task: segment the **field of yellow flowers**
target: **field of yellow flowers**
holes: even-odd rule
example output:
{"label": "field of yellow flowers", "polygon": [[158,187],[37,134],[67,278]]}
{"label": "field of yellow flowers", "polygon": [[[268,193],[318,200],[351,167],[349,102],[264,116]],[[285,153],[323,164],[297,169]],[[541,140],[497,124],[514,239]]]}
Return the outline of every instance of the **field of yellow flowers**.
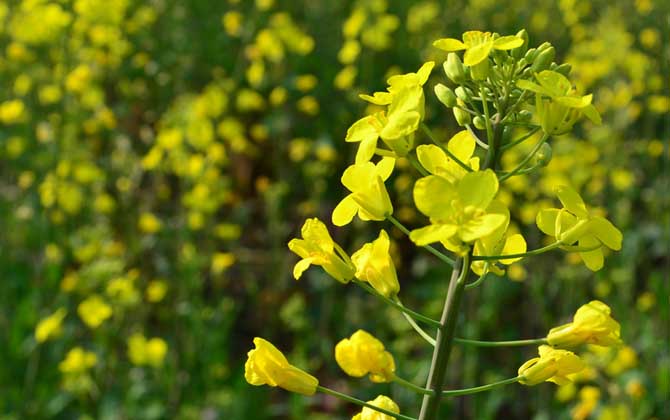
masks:
{"label": "field of yellow flowers", "polygon": [[[433,350],[406,307],[428,322],[439,320],[453,267],[465,255],[465,280],[470,256],[478,288],[466,292],[454,321],[458,332],[442,382],[447,390],[508,381],[507,386],[467,395],[445,393],[432,419],[670,419],[670,3],[662,0],[561,0],[533,3],[527,1],[281,0],[0,0],[0,395],[0,420],[39,419],[333,419],[386,420],[415,417],[430,391],[425,389]],[[474,153],[467,132],[489,133],[502,117],[479,114],[494,86],[493,70],[522,58],[530,60],[525,82],[503,87],[532,94],[532,112],[556,112],[557,96],[572,112],[550,129],[543,118],[523,137],[521,127],[498,132],[509,149],[497,158]],[[454,230],[463,243],[436,240],[427,217],[442,236],[451,225],[436,221],[443,189],[415,189],[444,174],[451,174],[464,202],[473,191],[492,190],[482,209],[465,208],[457,217],[478,219],[479,236]],[[551,327],[577,328],[581,319],[606,310],[594,302],[607,302],[607,334],[578,342],[579,372],[527,373],[549,356],[569,357],[550,346],[575,339]],[[594,257],[586,240],[559,243],[559,203],[576,216],[611,221],[624,240],[595,239],[599,256]],[[528,250],[557,246],[582,252],[546,252],[541,257],[490,261],[476,256],[524,254]],[[538,347],[471,347],[466,340],[514,340],[537,339]],[[483,229],[509,231],[495,252],[486,253]],[[460,77],[485,88],[480,99],[468,87],[453,88]],[[560,85],[569,73],[565,92],[554,94],[541,73]],[[346,394],[386,410],[387,414],[355,405]],[[491,39],[462,36],[472,30],[500,33]],[[488,207],[494,194],[504,208],[504,217]],[[404,155],[420,143],[417,162]],[[476,145],[489,151],[493,137]],[[288,382],[273,383],[280,369]],[[443,246],[459,255],[455,264]]]}

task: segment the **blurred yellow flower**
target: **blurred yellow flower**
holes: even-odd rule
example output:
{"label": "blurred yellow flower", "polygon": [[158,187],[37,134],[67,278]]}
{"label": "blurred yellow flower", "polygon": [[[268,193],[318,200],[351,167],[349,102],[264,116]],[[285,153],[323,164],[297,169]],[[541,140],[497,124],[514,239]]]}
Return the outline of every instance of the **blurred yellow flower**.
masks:
{"label": "blurred yellow flower", "polygon": [[162,366],[167,352],[167,344],[162,338],[152,338],[148,340],[141,334],[135,333],[128,338],[128,356],[131,362],[136,365],[146,365],[158,368],[158,367]]}
{"label": "blurred yellow flower", "polygon": [[68,352],[64,360],[60,362],[59,369],[62,373],[69,374],[79,374],[84,373],[89,369],[93,367],[97,364],[97,357],[95,353],[87,351],[79,347],[75,347]]}
{"label": "blurred yellow flower", "polygon": [[79,304],[77,311],[80,317],[87,326],[94,329],[98,327],[113,314],[112,308],[99,296],[94,294]]}
{"label": "blurred yellow flower", "polygon": [[302,370],[290,364],[282,353],[273,345],[269,342],[257,336],[254,340],[255,348],[248,352],[248,357],[245,367],[245,378],[249,384],[258,386],[266,384],[273,387],[280,387],[289,391],[299,393],[305,395],[314,395],[319,382],[316,378]]}
{"label": "blurred yellow flower", "polygon": [[145,294],[148,301],[153,303],[161,301],[165,296],[167,292],[168,287],[165,281],[157,279],[149,282],[146,289]]}
{"label": "blurred yellow flower", "polygon": [[369,374],[370,380],[374,382],[390,382],[394,379],[395,365],[394,358],[389,352],[385,350],[383,343],[370,334],[363,330],[358,330],[349,338],[342,339],[335,347],[335,358],[339,366],[349,375],[355,377],[362,377]]}
{"label": "blurred yellow flower", "polygon": [[15,99],[0,103],[0,121],[5,124],[13,124],[22,121],[24,117],[26,112],[24,103],[19,99]]}
{"label": "blurred yellow flower", "polygon": [[149,212],[144,212],[140,214],[138,221],[138,227],[143,233],[153,234],[159,231],[162,227],[162,223],[160,219],[153,214]]}
{"label": "blurred yellow flower", "polygon": [[62,322],[68,311],[64,308],[59,308],[52,314],[47,317],[40,320],[35,329],[35,338],[39,344],[60,335],[62,330]]}
{"label": "blurred yellow flower", "polygon": [[212,257],[211,269],[212,273],[217,275],[222,273],[236,262],[235,254],[231,253],[217,252]]}

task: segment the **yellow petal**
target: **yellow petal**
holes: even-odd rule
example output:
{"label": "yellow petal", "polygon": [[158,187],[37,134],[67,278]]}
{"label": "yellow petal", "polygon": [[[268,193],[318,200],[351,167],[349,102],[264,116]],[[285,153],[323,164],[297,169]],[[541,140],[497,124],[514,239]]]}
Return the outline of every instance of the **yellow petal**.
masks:
{"label": "yellow petal", "polygon": [[613,250],[620,250],[622,245],[623,235],[611,222],[604,218],[600,217],[595,217],[591,219],[590,230],[604,245]]}
{"label": "yellow petal", "polygon": [[[525,253],[527,249],[527,245],[525,240],[521,234],[514,234],[507,237],[501,255],[520,254]],[[523,258],[514,258],[512,259],[501,259],[500,262],[504,264],[509,265]]]}
{"label": "yellow petal", "polygon": [[500,50],[507,50],[516,48],[521,46],[525,42],[521,38],[514,36],[504,36],[497,38],[494,42],[494,48]]}
{"label": "yellow petal", "polygon": [[454,236],[458,229],[457,225],[443,224],[436,225],[430,225],[423,228],[417,229],[410,232],[410,238],[417,246],[425,246],[429,244],[446,240]]}
{"label": "yellow petal", "polygon": [[453,51],[457,51],[466,49],[466,45],[462,42],[456,39],[452,38],[445,38],[434,41],[433,46],[442,50],[449,52]]}
{"label": "yellow petal", "polygon": [[332,221],[334,225],[339,226],[344,226],[350,223],[357,212],[359,207],[353,198],[351,194],[350,194],[341,201],[336,207],[333,211],[332,216]]}
{"label": "yellow petal", "polygon": [[[584,252],[579,253],[585,264],[591,271],[599,271],[603,267],[604,263],[604,259],[602,251],[603,249],[599,248],[592,251]],[[592,247],[598,245],[599,241],[593,236],[589,235],[580,239],[579,244],[580,247]]]}
{"label": "yellow petal", "polygon": [[552,209],[544,209],[539,212],[536,217],[536,223],[538,227],[541,231],[549,236],[555,237],[557,236],[556,229],[556,221],[560,210],[551,208]]}

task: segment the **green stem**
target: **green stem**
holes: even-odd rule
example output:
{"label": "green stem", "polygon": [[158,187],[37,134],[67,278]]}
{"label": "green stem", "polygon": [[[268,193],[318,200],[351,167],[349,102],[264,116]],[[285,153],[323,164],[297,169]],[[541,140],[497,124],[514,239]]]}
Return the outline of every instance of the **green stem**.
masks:
{"label": "green stem", "polygon": [[441,148],[448,156],[460,166],[469,172],[473,172],[473,170],[470,166],[463,162],[459,159],[446,147],[437,141],[430,129],[423,123],[421,123],[421,127],[424,132],[434,144]]}
{"label": "green stem", "polygon": [[[427,245],[422,248],[428,249],[427,250],[439,259],[449,265],[453,267],[455,263],[455,261],[439,251],[430,245]],[[410,235],[410,231],[400,222],[392,216],[388,214],[387,219],[397,227],[401,231],[408,236]]]}
{"label": "green stem", "polygon": [[424,395],[433,395],[433,391],[423,388],[412,383],[406,380],[394,375],[393,380],[393,382],[397,383],[400,385],[412,390],[417,393]]}
{"label": "green stem", "polygon": [[369,293],[379,298],[388,304],[394,307],[404,313],[428,324],[439,328],[440,323],[438,321],[423,315],[419,313],[407,308],[398,301],[397,302],[391,299],[384,296],[375,290],[375,289],[364,282],[356,280],[353,280],[353,282],[365,290]]}
{"label": "green stem", "polygon": [[468,290],[475,288],[481,284],[489,273],[488,271],[488,267],[489,263],[486,263],[484,269],[483,274],[479,276],[479,278],[475,281],[471,283],[467,284],[466,283],[465,289]]}
{"label": "green stem", "polygon": [[421,328],[411,316],[405,312],[402,312],[402,314],[415,331],[426,341],[433,346],[435,346],[435,339],[432,338],[425,330]]}
{"label": "green stem", "polygon": [[499,177],[499,182],[502,182],[516,174],[525,167],[527,163],[531,160],[541,147],[547,140],[549,136],[545,133],[542,137],[540,141],[536,144],[529,154],[525,157],[517,167],[511,171]]}
{"label": "green stem", "polygon": [[509,143],[501,146],[500,149],[502,151],[506,150],[515,146],[521,143],[531,137],[540,130],[540,126],[535,126],[537,127],[532,128],[529,132],[522,136],[520,138]]}
{"label": "green stem", "polygon": [[457,260],[452,273],[447,294],[445,301],[438,331],[426,388],[435,392],[433,395],[425,395],[422,404],[419,420],[432,420],[437,419],[442,389],[445,381],[447,364],[450,356],[455,327],[461,300],[469,267],[470,250],[464,257]]}
{"label": "green stem", "polygon": [[327,394],[358,405],[369,408],[397,419],[408,420],[416,420],[415,418],[396,413],[390,411],[373,405],[366,402],[336,391],[319,385],[317,387],[317,391]]}
{"label": "green stem", "polygon": [[518,382],[522,377],[518,375],[517,377],[508,379],[493,383],[477,387],[463,389],[457,390],[452,390],[442,391],[442,395],[447,396],[454,396],[467,395],[481,392],[491,390],[497,387]]}
{"label": "green stem", "polygon": [[472,256],[472,261],[501,260],[519,258],[536,255],[558,248],[567,252],[587,252],[595,250],[603,246],[600,244],[589,247],[569,246],[565,246],[560,242],[556,242],[547,246],[523,253],[502,255],[486,256]]}
{"label": "green stem", "polygon": [[470,345],[482,347],[502,347],[517,346],[536,345],[547,344],[547,338],[530,339],[522,340],[500,341],[486,341],[474,340],[459,338],[454,338],[454,341],[460,344]]}

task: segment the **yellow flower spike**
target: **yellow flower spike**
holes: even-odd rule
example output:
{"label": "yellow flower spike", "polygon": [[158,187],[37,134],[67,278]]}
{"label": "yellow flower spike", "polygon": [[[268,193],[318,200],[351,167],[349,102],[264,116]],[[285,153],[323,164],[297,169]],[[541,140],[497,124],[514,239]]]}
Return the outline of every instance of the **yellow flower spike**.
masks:
{"label": "yellow flower spike", "polygon": [[[368,407],[364,407],[361,412],[352,417],[352,420],[395,420],[392,416],[385,414]],[[388,397],[383,395],[380,395],[373,400],[367,403],[394,413],[400,413],[399,407],[393,400]]]}
{"label": "yellow flower spike", "polygon": [[463,62],[467,66],[474,66],[485,60],[493,49],[500,50],[509,50],[523,45],[523,39],[516,36],[507,36],[499,37],[494,39],[493,34],[489,32],[473,31],[468,31],[463,34],[463,42],[453,38],[445,38],[437,40],[433,43],[435,47],[448,52],[465,50]]}
{"label": "yellow flower spike", "polygon": [[333,241],[325,225],[318,218],[313,218],[305,221],[301,230],[301,234],[304,239],[292,239],[288,244],[289,249],[303,258],[295,265],[293,273],[296,280],[300,278],[303,272],[312,264],[322,266],[326,272],[341,283],[348,283],[354,276],[355,268],[351,260],[341,247]]}
{"label": "yellow flower spike", "polygon": [[394,379],[395,365],[393,357],[389,352],[385,350],[383,343],[370,334],[363,330],[358,330],[349,338],[345,338],[338,343],[335,348],[335,358],[339,366],[349,375],[355,377],[362,377],[368,374],[371,381],[379,383],[390,382]]}
{"label": "yellow flower spike", "polygon": [[360,219],[365,221],[372,220],[383,220],[393,213],[393,207],[384,183],[390,176],[395,164],[395,159],[386,157],[375,165],[370,162],[352,165],[344,171],[341,180],[342,184],[349,189],[352,193],[347,196],[337,205],[332,214],[332,221],[337,226],[343,226],[351,222],[356,213]]}
{"label": "yellow flower spike", "polygon": [[609,346],[618,345],[622,343],[620,336],[620,324],[610,316],[611,310],[606,304],[598,300],[594,300],[580,307],[576,312],[573,318],[573,322],[557,327],[551,329],[547,336],[548,343],[554,346],[565,347],[572,347],[584,344],[592,344],[602,346]]}
{"label": "yellow flower spike", "polygon": [[571,382],[567,375],[573,374],[582,370],[585,366],[581,359],[573,353],[567,350],[555,349],[550,346],[544,345],[539,347],[539,356],[528,361],[519,368],[518,373],[522,378],[518,381],[522,384],[530,386],[538,384],[545,381],[553,382],[559,385],[564,385]]}
{"label": "yellow flower spike", "polygon": [[245,367],[245,378],[249,384],[258,386],[263,385],[268,385],[274,387],[279,387],[289,391],[305,395],[313,395],[316,391],[318,385],[318,381],[315,377],[296,367],[289,364],[284,355],[273,345],[269,342],[257,336],[253,341],[256,347],[248,352],[248,357]]}
{"label": "yellow flower spike", "polygon": [[471,243],[494,232],[498,228],[505,223],[505,215],[488,211],[488,207],[492,202],[498,190],[498,179],[491,169],[467,173],[456,183],[452,183],[440,176],[432,175],[419,179],[416,183],[414,189],[414,199],[417,209],[430,218],[431,225],[411,231],[410,239],[418,245],[423,246],[439,241],[446,247],[459,253],[464,249],[459,243]]}
{"label": "yellow flower spike", "polygon": [[64,308],[59,308],[54,313],[39,321],[35,329],[35,338],[38,343],[42,343],[50,339],[59,336],[62,330],[62,322],[67,314],[67,310]]}
{"label": "yellow flower spike", "polygon": [[583,248],[596,248],[589,251],[578,252],[586,266],[593,271],[599,271],[603,265],[603,257],[602,246],[615,250],[621,250],[623,235],[609,220],[599,216],[591,216],[579,194],[572,187],[562,186],[555,191],[564,207],[563,209],[544,209],[537,214],[536,223],[539,229],[546,234],[554,237],[564,245],[572,245],[576,242]]}
{"label": "yellow flower spike", "polygon": [[375,290],[386,297],[396,296],[400,288],[394,264],[389,252],[390,242],[388,235],[384,230],[381,230],[378,238],[371,243],[367,243],[359,250],[352,255],[352,260],[356,268],[356,276],[359,280],[369,282]]}
{"label": "yellow flower spike", "polygon": [[[441,176],[451,182],[456,182],[468,172],[452,159],[439,147],[435,145],[420,145],[416,150],[418,159],[422,166],[431,174]],[[462,130],[454,135],[447,144],[447,150],[453,154],[457,159],[466,164],[476,172],[479,168],[479,157],[473,157],[476,145],[474,137],[466,130]]]}

